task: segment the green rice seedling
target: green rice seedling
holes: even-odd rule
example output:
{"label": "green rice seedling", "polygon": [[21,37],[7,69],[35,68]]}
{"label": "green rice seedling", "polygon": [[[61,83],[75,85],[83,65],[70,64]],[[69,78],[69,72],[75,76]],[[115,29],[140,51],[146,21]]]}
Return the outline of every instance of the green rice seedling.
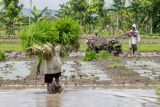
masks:
{"label": "green rice seedling", "polygon": [[1,51],[0,52],[0,61],[4,61],[5,59],[5,53]]}
{"label": "green rice seedling", "polygon": [[103,50],[98,53],[100,54],[98,54],[100,59],[106,59],[110,56],[109,55],[108,51]]}
{"label": "green rice seedling", "polygon": [[52,56],[54,54],[53,49],[56,44],[60,44],[61,45],[61,49],[67,56],[67,52],[74,50],[76,48],[77,48],[79,38],[80,30],[80,26],[73,20],[69,18],[60,18],[62,19],[58,19],[53,22],[46,19],[45,20],[41,20],[33,24],[29,27],[26,27],[21,31],[20,36],[21,41],[24,51],[25,49],[27,53],[30,57],[30,55],[34,55],[38,56],[38,62],[37,69],[39,69],[43,60],[49,61],[47,60],[53,57],[48,57],[48,56]]}
{"label": "green rice seedling", "polygon": [[95,50],[91,50],[93,51],[86,52],[83,60],[86,61],[91,61],[97,58],[96,53],[96,51]]}

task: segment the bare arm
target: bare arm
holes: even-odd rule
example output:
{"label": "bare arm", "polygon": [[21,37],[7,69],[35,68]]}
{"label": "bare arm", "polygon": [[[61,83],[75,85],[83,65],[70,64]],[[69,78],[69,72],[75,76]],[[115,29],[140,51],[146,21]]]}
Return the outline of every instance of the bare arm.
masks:
{"label": "bare arm", "polygon": [[41,56],[39,54],[38,59],[37,70],[36,74],[39,75],[40,73],[40,68],[42,64],[43,60]]}

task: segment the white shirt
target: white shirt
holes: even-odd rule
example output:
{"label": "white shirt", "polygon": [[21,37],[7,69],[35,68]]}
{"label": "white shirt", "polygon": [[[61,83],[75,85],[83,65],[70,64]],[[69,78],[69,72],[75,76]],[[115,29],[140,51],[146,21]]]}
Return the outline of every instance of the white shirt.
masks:
{"label": "white shirt", "polygon": [[131,30],[131,32],[132,32],[130,37],[129,40],[129,45],[130,47],[133,43],[134,44],[136,45],[140,40],[140,36],[138,31],[136,29],[135,31]]}

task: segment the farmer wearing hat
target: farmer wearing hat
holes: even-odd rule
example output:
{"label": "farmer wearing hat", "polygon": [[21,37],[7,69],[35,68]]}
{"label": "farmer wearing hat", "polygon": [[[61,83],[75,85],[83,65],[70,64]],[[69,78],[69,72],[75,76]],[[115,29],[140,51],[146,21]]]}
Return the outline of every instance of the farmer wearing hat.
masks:
{"label": "farmer wearing hat", "polygon": [[140,43],[140,38],[139,31],[138,31],[135,23],[134,25],[133,23],[132,28],[129,33],[127,33],[128,38],[129,36],[129,54],[133,55],[131,56],[135,55],[135,54],[137,50],[137,45],[139,41]]}

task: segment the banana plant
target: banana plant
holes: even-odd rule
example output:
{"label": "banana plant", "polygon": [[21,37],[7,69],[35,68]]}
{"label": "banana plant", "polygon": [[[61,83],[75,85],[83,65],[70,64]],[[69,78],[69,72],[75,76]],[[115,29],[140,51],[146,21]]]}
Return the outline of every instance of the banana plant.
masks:
{"label": "banana plant", "polygon": [[32,11],[31,9],[31,14],[32,12],[33,17],[32,17],[34,22],[36,22],[44,18],[43,16],[48,10],[48,8],[46,7],[41,11],[39,13],[39,11],[36,7],[35,5]]}

